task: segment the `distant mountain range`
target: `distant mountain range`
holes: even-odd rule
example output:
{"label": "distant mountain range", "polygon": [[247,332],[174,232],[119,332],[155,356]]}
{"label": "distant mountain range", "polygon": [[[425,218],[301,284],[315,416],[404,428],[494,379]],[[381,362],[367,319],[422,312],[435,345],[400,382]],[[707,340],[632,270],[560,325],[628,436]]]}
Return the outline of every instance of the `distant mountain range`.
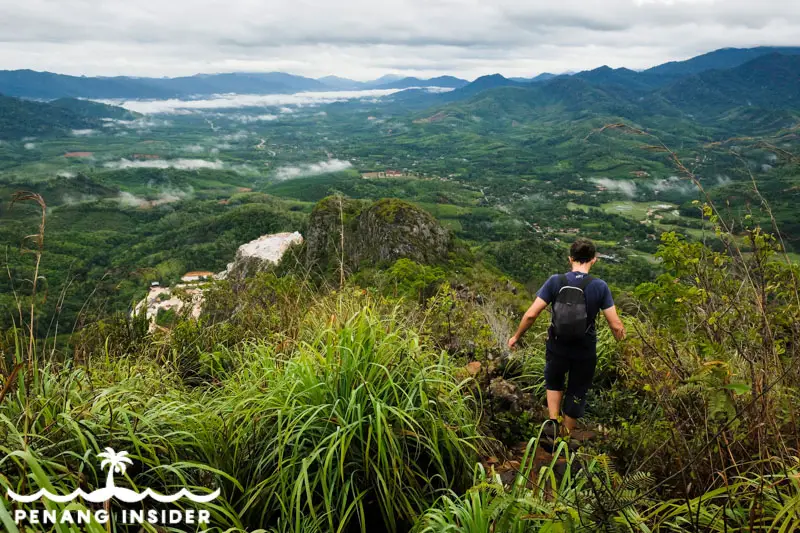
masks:
{"label": "distant mountain range", "polygon": [[446,123],[450,121],[462,121],[466,124],[484,124],[499,128],[504,124],[545,120],[566,124],[571,121],[594,117],[635,123],[655,117],[671,120],[686,120],[700,125],[740,132],[756,132],[791,127],[800,122],[800,55],[784,55],[773,52],[728,69],[714,69],[695,74],[680,76],[649,71],[640,72],[605,67],[568,76],[557,76],[542,82],[525,82],[512,80],[497,74],[482,77],[467,85],[447,93],[403,92],[392,95],[390,99],[418,114],[417,123]]}
{"label": "distant mountain range", "polygon": [[464,87],[470,83],[466,80],[450,76],[441,76],[435,78],[425,79],[421,79],[414,77],[408,77],[374,87],[380,89],[403,89],[415,87],[431,87],[456,88]]}
{"label": "distant mountain range", "polygon": [[258,73],[202,74],[180,78],[80,77],[27,70],[0,71],[0,94],[11,96],[40,99],[52,99],[64,97],[142,99],[155,99],[198,96],[225,93],[251,93],[260,94],[331,90],[329,86],[317,80],[283,73]]}
{"label": "distant mountain range", "polygon": [[233,93],[244,94],[286,94],[299,92],[380,89],[402,89],[414,87],[430,87],[434,86],[454,88],[466,85],[468,81],[449,76],[428,79],[388,76],[369,82],[360,82],[334,76],[325,77],[318,80],[280,72],[256,73],[197,74],[193,76],[173,78],[80,77],[28,70],[0,71],[0,95],[47,100],[66,97],[101,99],[154,99],[199,97],[217,94]]}
{"label": "distant mountain range", "polygon": [[[468,89],[464,92],[474,94],[477,90],[502,85],[541,83],[549,81],[560,76],[546,72],[532,78],[505,78],[499,75],[484,76],[471,82],[451,76],[443,76],[427,79],[389,75],[367,82],[362,82],[335,76],[328,76],[316,79],[279,72],[204,74],[174,78],[96,77],[73,76],[28,70],[10,71],[0,71],[0,94],[33,99],[49,100],[66,97],[101,99],[152,99],[197,97],[226,93],[253,94],[281,94],[298,92],[379,89],[406,89],[416,87],[442,87],[454,89]],[[574,74],[592,84],[613,85],[624,88],[629,94],[664,87],[680,78],[712,70],[731,69],[763,56],[777,53],[783,55],[800,55],[800,47],[760,47],[745,49],[725,48],[683,61],[671,62],[639,72],[623,68],[615,69],[604,67]]]}
{"label": "distant mountain range", "polygon": [[710,70],[731,69],[762,56],[776,53],[784,55],[800,55],[800,47],[756,47],[754,48],[725,48],[714,51],[683,61],[675,61],[656,66],[644,71],[645,73],[678,77],[699,73]]}
{"label": "distant mountain range", "polygon": [[[483,76],[471,82],[450,76],[427,79],[386,77],[370,82],[359,82],[331,76],[317,80],[281,73],[251,73],[204,75],[176,78],[86,78],[28,71],[0,72],[0,90],[8,94],[51,101],[47,103],[7,97],[0,98],[0,139],[64,134],[71,130],[99,127],[102,118],[130,119],[133,115],[124,109],[69,97],[61,97],[64,93],[82,97],[157,98],[231,92],[252,93],[366,89],[370,88],[401,89],[383,101],[402,110],[415,112],[431,108],[439,123],[445,117],[464,117],[468,115],[494,120],[533,120],[546,117],[561,121],[590,116],[621,117],[635,121],[644,117],[662,116],[714,125],[723,117],[732,128],[751,131],[761,126],[775,129],[794,125],[800,115],[800,48],[760,48],[742,50],[726,49],[678,63],[672,63],[639,72],[623,68],[613,69],[607,66],[570,75],[542,75],[529,79],[524,78],[510,79],[498,74]],[[452,91],[439,93],[415,89],[429,86],[448,87]],[[706,65],[731,65],[735,66],[696,71]]]}

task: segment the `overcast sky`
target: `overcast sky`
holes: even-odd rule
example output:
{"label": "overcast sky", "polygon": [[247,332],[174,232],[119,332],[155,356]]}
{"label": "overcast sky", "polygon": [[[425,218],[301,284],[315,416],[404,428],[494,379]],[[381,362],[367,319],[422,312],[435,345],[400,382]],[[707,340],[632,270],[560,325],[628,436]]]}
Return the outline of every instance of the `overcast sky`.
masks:
{"label": "overcast sky", "polygon": [[283,71],[316,77],[332,74],[359,79],[370,79],[388,73],[429,77],[446,73],[471,78],[497,71],[507,76],[530,76],[546,71],[555,73],[588,69],[605,64],[639,69],[729,46],[800,45],[800,1],[791,0],[236,0],[0,0],[0,69],[27,68],[73,74],[171,76],[207,72],[248,71]]}

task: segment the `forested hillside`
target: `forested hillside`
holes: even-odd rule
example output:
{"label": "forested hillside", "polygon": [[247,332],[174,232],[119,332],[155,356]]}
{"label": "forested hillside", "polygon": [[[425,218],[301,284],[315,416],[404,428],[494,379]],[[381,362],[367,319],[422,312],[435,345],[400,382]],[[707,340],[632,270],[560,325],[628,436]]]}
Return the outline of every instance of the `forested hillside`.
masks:
{"label": "forested hillside", "polygon": [[15,140],[24,137],[67,135],[73,130],[89,129],[102,126],[101,118],[126,119],[135,118],[135,114],[121,108],[77,99],[62,99],[49,103],[29,101],[0,95],[0,140]]}
{"label": "forested hillside", "polygon": [[43,103],[25,101],[0,95],[0,139],[15,139],[27,136],[65,134],[71,129],[79,129],[93,127],[96,123],[68,109],[53,106]]}

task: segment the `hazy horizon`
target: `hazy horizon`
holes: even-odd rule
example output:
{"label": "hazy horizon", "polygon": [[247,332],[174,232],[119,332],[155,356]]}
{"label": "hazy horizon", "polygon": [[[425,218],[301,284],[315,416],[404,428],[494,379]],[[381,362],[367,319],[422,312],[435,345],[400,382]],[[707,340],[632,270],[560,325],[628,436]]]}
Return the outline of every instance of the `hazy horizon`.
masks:
{"label": "hazy horizon", "polygon": [[[583,71],[587,71],[607,66],[611,68],[626,68],[637,71],[642,71],[669,62],[687,60],[697,56],[723,49],[740,49],[764,47],[800,47],[800,44],[761,44],[750,47],[746,46],[726,46],[705,51],[685,57],[670,59],[638,68],[633,68],[626,65],[615,66],[604,63],[582,69],[553,70],[529,73],[524,75],[503,73],[504,72],[485,72],[473,77],[465,77],[449,72],[415,74],[415,73],[391,71],[381,73],[373,77],[365,78],[350,77],[335,73],[313,76],[297,73],[299,72],[270,70],[256,71],[252,70],[195,72],[188,74],[180,74],[155,76],[128,74],[76,74],[69,72],[35,69],[26,67],[11,69],[0,68],[0,71],[27,70],[82,77],[96,77],[100,78],[123,77],[134,79],[165,79],[198,76],[209,76],[225,74],[287,74],[319,80],[329,77],[333,77],[361,83],[371,82],[384,78],[392,78],[397,80],[410,77],[429,79],[444,76],[451,76],[471,81],[483,76],[499,74],[507,78],[513,78],[517,77],[532,78],[542,74],[569,75]],[[390,84],[392,79],[385,82]]]}
{"label": "hazy horizon", "polygon": [[210,0],[197,2],[142,0],[133,5],[119,0],[33,0],[23,3],[2,0],[0,70],[28,69],[74,75],[99,76],[171,77],[232,72],[284,72],[315,78],[333,75],[364,82],[389,74],[427,78],[446,74],[469,79],[496,72],[508,77],[530,77],[543,72],[560,73],[587,70],[604,65],[639,70],[670,61],[687,59],[719,48],[797,45],[796,29],[800,21],[800,5],[773,0],[756,3],[739,0],[610,0],[601,4],[590,0],[565,0],[557,4],[500,0],[487,4],[464,0],[406,0],[385,4],[357,0],[344,0],[336,4],[312,0],[256,3],[251,0],[230,0],[223,6]]}

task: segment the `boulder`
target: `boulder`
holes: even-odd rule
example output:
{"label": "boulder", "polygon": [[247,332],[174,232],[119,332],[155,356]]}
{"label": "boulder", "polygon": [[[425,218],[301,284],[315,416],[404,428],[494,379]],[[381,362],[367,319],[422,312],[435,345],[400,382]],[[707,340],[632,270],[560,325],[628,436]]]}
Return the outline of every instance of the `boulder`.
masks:
{"label": "boulder", "polygon": [[237,251],[233,262],[228,264],[226,270],[216,276],[221,279],[228,279],[234,281],[240,281],[259,272],[264,271],[278,263],[290,246],[303,243],[303,236],[298,232],[284,232],[275,234],[264,235],[239,247]]}
{"label": "boulder", "polygon": [[432,264],[445,260],[451,247],[451,234],[434,217],[427,212],[409,203],[394,199],[381,199],[365,209],[358,218],[357,233],[361,243],[357,257],[358,261],[383,262],[393,262],[401,258],[407,258],[422,264]]}
{"label": "boulder", "polygon": [[451,234],[429,213],[407,202],[395,199],[383,199],[372,203],[338,197],[323,198],[315,207],[310,218],[306,242],[306,260],[309,267],[330,271],[338,269],[343,257],[345,269],[349,272],[356,271],[365,264],[391,263],[402,258],[407,258],[422,264],[436,264],[446,260],[453,245]]}
{"label": "boulder", "polygon": [[344,243],[344,252],[346,267],[356,248],[355,243],[355,223],[365,204],[364,202],[349,199],[339,196],[332,196],[323,199],[316,204],[309,218],[309,223],[306,233],[306,261],[308,266],[325,270],[338,268],[341,259],[342,243]]}
{"label": "boulder", "polygon": [[487,399],[489,400],[492,413],[508,412],[512,414],[519,414],[532,408],[534,404],[533,396],[529,393],[526,393],[517,385],[500,377],[491,380],[487,392]]}

